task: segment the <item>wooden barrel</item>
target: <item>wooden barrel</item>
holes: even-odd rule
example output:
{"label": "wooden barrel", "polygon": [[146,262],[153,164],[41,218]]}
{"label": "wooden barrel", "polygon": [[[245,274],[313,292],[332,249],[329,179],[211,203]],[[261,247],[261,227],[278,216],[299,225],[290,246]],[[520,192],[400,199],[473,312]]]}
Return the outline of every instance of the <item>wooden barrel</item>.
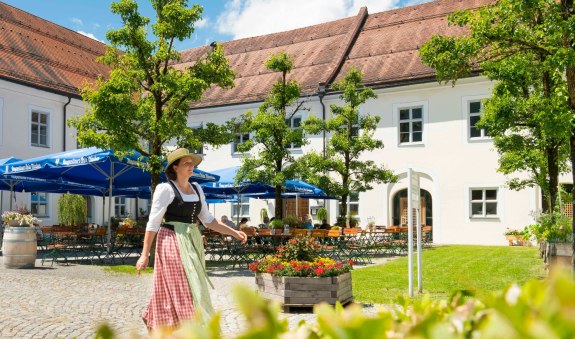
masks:
{"label": "wooden barrel", "polygon": [[7,268],[34,268],[37,252],[37,242],[35,229],[32,227],[5,227],[2,244],[2,248],[4,265]]}

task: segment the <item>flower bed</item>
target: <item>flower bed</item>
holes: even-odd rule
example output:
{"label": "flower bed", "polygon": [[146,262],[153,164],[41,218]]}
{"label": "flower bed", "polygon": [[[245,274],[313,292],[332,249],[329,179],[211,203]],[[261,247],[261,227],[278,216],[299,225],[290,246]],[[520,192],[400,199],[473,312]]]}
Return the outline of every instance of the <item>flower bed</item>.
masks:
{"label": "flower bed", "polygon": [[265,298],[282,302],[284,307],[297,306],[312,306],[321,302],[326,302],[332,304],[339,302],[345,304],[353,299],[351,279],[352,261],[343,263],[330,258],[320,257],[316,255],[321,248],[321,244],[307,236],[299,236],[289,240],[286,245],[278,247],[275,255],[268,256],[262,260],[250,263],[249,267],[256,274],[255,278],[259,293]]}

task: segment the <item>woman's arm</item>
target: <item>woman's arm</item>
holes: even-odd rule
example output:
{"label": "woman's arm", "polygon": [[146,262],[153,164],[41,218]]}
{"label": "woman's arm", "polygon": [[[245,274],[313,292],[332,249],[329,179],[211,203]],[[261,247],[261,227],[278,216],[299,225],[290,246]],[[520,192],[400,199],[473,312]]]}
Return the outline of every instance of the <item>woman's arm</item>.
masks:
{"label": "woman's arm", "polygon": [[147,267],[149,259],[149,255],[151,247],[151,246],[156,235],[156,232],[152,231],[146,231],[145,234],[143,243],[143,247],[141,255],[136,264],[136,268],[139,274],[141,270],[145,269]]}
{"label": "woman's arm", "polygon": [[204,224],[207,227],[213,230],[222,234],[230,235],[244,243],[247,241],[247,236],[243,231],[239,231],[232,228],[220,222],[216,219],[214,218],[210,223]]}

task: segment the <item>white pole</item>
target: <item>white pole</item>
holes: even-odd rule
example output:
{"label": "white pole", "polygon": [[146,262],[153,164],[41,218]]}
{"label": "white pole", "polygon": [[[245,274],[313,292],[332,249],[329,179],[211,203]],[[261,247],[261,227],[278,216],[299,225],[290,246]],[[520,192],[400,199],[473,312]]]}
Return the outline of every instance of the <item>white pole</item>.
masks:
{"label": "white pole", "polygon": [[109,214],[108,215],[109,220],[108,218],[107,239],[107,244],[108,252],[112,251],[111,250],[111,233],[112,211],[112,186],[114,174],[114,166],[112,162],[110,167],[109,186],[109,199],[108,210]]}
{"label": "white pole", "polygon": [[413,275],[413,225],[412,186],[412,170],[410,167],[408,170],[408,207],[408,239],[407,243],[408,249],[408,286],[409,296],[412,297],[414,296]]}
{"label": "white pole", "polygon": [[422,228],[420,212],[420,208],[417,208],[416,210],[417,216],[416,214],[417,226],[417,255],[418,261],[417,265],[418,281],[418,293],[422,293],[423,289],[422,280]]}

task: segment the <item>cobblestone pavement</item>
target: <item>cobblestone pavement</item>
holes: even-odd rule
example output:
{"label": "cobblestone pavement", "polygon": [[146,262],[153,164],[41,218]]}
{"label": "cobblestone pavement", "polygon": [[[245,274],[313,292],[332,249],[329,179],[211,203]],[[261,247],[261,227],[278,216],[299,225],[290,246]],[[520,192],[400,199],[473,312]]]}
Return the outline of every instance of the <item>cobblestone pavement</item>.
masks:
{"label": "cobblestone pavement", "polygon": [[[144,274],[137,276],[106,272],[101,266],[81,265],[74,264],[64,265],[42,266],[38,259],[35,269],[19,270],[5,268],[0,257],[0,338],[93,338],[95,330],[99,324],[106,322],[115,329],[120,338],[147,336],[147,331],[141,319],[141,314],[151,294],[152,274]],[[233,285],[243,284],[255,289],[254,275],[248,270],[233,270],[211,269],[209,275],[216,289],[212,291],[212,298],[215,310],[221,311],[221,325],[223,334],[227,337],[232,337],[243,330],[243,318],[235,309],[230,291]],[[310,312],[281,315],[289,320],[290,327],[296,326],[300,320],[315,321],[315,316]],[[368,307],[367,312],[375,311],[372,307]]]}

